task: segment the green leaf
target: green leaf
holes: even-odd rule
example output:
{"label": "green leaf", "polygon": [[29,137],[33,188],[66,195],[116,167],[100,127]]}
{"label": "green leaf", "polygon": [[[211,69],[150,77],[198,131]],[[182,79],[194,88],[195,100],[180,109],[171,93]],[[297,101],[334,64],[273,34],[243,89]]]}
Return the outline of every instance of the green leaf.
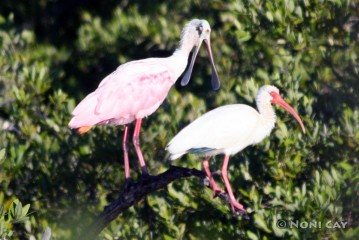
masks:
{"label": "green leaf", "polygon": [[246,232],[248,238],[254,240],[258,240],[258,237],[252,232],[248,230]]}
{"label": "green leaf", "polygon": [[23,205],[22,212],[21,216],[24,217],[27,215],[30,208],[30,204],[26,204],[24,207]]}
{"label": "green leaf", "polygon": [[255,214],[254,217],[255,221],[255,225],[259,227],[261,229],[268,233],[272,232],[271,231],[268,227],[266,222],[265,221],[263,217],[258,214]]}
{"label": "green leaf", "polygon": [[22,217],[18,218],[12,221],[12,223],[21,223],[25,222],[29,220],[29,217]]}
{"label": "green leaf", "polygon": [[349,164],[346,162],[340,162],[339,165],[341,168],[347,171],[352,171],[353,167]]}
{"label": "green leaf", "polygon": [[4,159],[5,161],[5,156],[6,152],[5,148],[4,148],[0,150],[0,164],[3,163]]}
{"label": "green leaf", "polygon": [[57,132],[61,131],[60,130],[60,128],[55,122],[55,121],[50,118],[48,118],[47,117],[46,122],[48,125],[50,127],[56,131]]}
{"label": "green leaf", "polygon": [[305,196],[307,191],[307,187],[305,182],[304,184],[303,182],[301,192],[302,196]]}
{"label": "green leaf", "polygon": [[267,11],[266,14],[267,19],[271,22],[273,22],[273,18],[274,20],[273,15],[270,11]]}
{"label": "green leaf", "polygon": [[0,220],[2,216],[4,211],[4,207],[1,203],[0,206]]}
{"label": "green leaf", "polygon": [[333,186],[334,185],[334,181],[332,177],[327,170],[324,170],[323,173],[323,175],[325,179],[329,186]]}
{"label": "green leaf", "polygon": [[15,205],[14,218],[17,219],[21,217],[22,211],[22,203],[19,201],[18,200],[16,204],[15,202],[15,200],[13,204]]}

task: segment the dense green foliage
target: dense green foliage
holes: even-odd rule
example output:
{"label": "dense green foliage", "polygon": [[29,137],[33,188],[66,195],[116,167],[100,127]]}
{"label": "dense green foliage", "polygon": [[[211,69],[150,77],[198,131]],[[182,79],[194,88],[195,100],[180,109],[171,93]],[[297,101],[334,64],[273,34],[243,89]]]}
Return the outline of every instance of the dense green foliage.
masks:
{"label": "dense green foliage", "polygon": [[[210,66],[203,50],[196,62],[190,84],[185,88],[176,85],[158,111],[143,122],[142,146],[151,174],[157,174],[167,169],[170,163],[164,149],[169,140],[184,126],[208,110],[224,104],[245,103],[254,106],[254,98],[259,87],[265,84],[277,85],[286,100],[298,110],[307,128],[307,134],[303,136],[297,123],[285,112],[277,108],[278,122],[270,137],[255,147],[249,147],[232,158],[229,167],[230,180],[236,195],[252,213],[249,220],[233,217],[230,208],[218,199],[212,199],[212,192],[204,187],[197,179],[188,179],[175,182],[165,190],[154,193],[121,215],[101,235],[99,239],[270,239],[282,237],[288,239],[354,238],[359,234],[358,217],[359,95],[359,24],[357,16],[359,4],[351,0],[313,1],[276,0],[230,1],[155,1],[49,1],[0,1],[0,239],[40,239],[44,228],[51,227],[53,239],[74,239],[110,201],[116,198],[124,182],[122,154],[122,127],[97,127],[87,135],[79,136],[67,127],[73,109],[80,100],[97,86],[101,79],[123,62],[153,56],[168,56],[176,48],[182,27],[191,18],[206,18],[212,26],[211,38],[214,57],[221,81],[221,90],[212,92],[210,82]],[[280,227],[276,225],[279,221],[322,222],[322,228]],[[201,169],[201,162],[199,156],[185,156],[172,164]],[[137,178],[139,172],[135,153],[131,150],[132,177]],[[344,229],[323,227],[327,221],[348,223]],[[212,169],[220,169],[222,156],[217,156],[212,163]]]}

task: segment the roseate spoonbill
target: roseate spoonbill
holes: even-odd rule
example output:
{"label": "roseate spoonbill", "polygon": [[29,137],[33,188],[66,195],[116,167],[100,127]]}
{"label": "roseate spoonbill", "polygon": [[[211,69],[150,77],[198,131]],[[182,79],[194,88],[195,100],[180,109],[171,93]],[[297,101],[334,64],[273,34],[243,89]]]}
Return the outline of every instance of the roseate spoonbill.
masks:
{"label": "roseate spoonbill", "polygon": [[124,129],[123,144],[125,171],[126,180],[130,178],[130,174],[128,152],[128,124],[136,120],[133,137],[133,141],[143,174],[148,174],[145,162],[140,147],[140,142],[139,138],[142,119],[156,111],[167,95],[171,87],[184,71],[187,65],[190,52],[194,49],[191,61],[182,79],[182,85],[186,85],[189,81],[196,56],[200,48],[202,41],[205,43],[209,56],[212,69],[212,85],[216,91],[220,85],[218,76],[213,59],[210,44],[210,35],[211,29],[209,23],[205,20],[194,19],[187,23],[182,31],[180,45],[175,51],[172,56],[165,58],[150,58],[129,62],[119,66],[115,71],[103,79],[96,90],[85,97],[76,107],[72,113],[73,117],[69,123],[69,127],[75,129],[81,134],[85,133],[91,129],[94,125],[125,125]]}
{"label": "roseate spoonbill", "polygon": [[290,112],[299,123],[304,134],[305,128],[300,118],[293,108],[286,103],[279,94],[279,90],[273,86],[266,85],[260,88],[256,98],[256,103],[258,111],[248,105],[240,104],[236,104],[219,107],[206,113],[180,131],[169,143],[166,148],[170,155],[170,159],[174,160],[187,153],[204,155],[203,167],[208,177],[215,196],[219,193],[224,192],[216,183],[209,169],[209,160],[212,155],[224,154],[224,162],[222,168],[222,175],[230,200],[231,207],[233,212],[245,213],[246,211],[241,204],[236,201],[229,181],[227,175],[228,164],[230,156],[235,154],[242,150],[247,146],[261,142],[265,137],[269,135],[275,124],[276,116],[273,108],[271,104],[277,104]]}

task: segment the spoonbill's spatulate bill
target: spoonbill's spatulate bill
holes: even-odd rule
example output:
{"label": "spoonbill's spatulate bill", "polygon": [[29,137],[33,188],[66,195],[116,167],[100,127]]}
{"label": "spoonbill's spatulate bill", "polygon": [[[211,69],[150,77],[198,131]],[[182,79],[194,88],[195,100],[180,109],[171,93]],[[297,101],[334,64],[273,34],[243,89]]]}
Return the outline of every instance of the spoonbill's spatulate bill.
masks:
{"label": "spoonbill's spatulate bill", "polygon": [[277,104],[290,112],[299,123],[304,134],[305,129],[301,119],[294,109],[283,100],[276,87],[267,85],[261,87],[256,98],[257,110],[247,105],[239,104],[228,105],[220,107],[208,112],[197,119],[179,132],[170,142],[166,148],[170,153],[170,159],[174,160],[187,153],[200,154],[206,156],[203,163],[204,169],[208,177],[215,196],[223,190],[218,187],[210,171],[208,159],[212,156],[220,154],[225,154],[222,170],[222,175],[230,200],[231,206],[233,211],[246,212],[242,205],[236,201],[229,181],[227,175],[228,164],[230,156],[239,152],[247,146],[261,142],[265,137],[269,135],[275,124],[276,116],[273,108],[270,104]]}
{"label": "spoonbill's spatulate bill", "polygon": [[207,48],[212,68],[212,83],[214,90],[219,88],[219,79],[214,64],[210,44],[210,34],[211,30],[208,21],[195,19],[187,23],[182,31],[180,45],[178,49],[174,52],[172,56],[165,58],[151,58],[129,62],[120,66],[112,73],[102,80],[97,89],[88,95],[77,106],[72,113],[73,117],[69,123],[69,127],[75,129],[82,134],[88,131],[95,125],[125,125],[123,143],[126,180],[130,177],[127,140],[128,136],[128,124],[136,120],[135,128],[133,136],[133,141],[143,174],[147,174],[147,170],[143,156],[140,147],[139,137],[142,119],[156,111],[167,95],[171,87],[185,70],[187,65],[190,52],[194,49],[193,57],[183,79],[183,85],[187,84],[190,78],[195,58],[203,41]]}

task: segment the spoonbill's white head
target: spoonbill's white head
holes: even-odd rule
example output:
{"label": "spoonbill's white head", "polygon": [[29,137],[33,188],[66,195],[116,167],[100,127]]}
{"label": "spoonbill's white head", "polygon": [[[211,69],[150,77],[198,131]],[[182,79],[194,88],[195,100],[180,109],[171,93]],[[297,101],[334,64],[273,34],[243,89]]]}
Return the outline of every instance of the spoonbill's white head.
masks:
{"label": "spoonbill's white head", "polygon": [[201,20],[195,19],[187,23],[182,32],[181,41],[181,48],[188,48],[193,51],[191,60],[190,64],[184,74],[181,83],[182,87],[183,86],[187,85],[190,79],[195,59],[199,51],[202,42],[204,42],[209,56],[212,69],[212,86],[214,90],[219,89],[220,85],[218,74],[214,64],[212,53],[211,51],[210,38],[211,29],[209,23],[205,20]]}

